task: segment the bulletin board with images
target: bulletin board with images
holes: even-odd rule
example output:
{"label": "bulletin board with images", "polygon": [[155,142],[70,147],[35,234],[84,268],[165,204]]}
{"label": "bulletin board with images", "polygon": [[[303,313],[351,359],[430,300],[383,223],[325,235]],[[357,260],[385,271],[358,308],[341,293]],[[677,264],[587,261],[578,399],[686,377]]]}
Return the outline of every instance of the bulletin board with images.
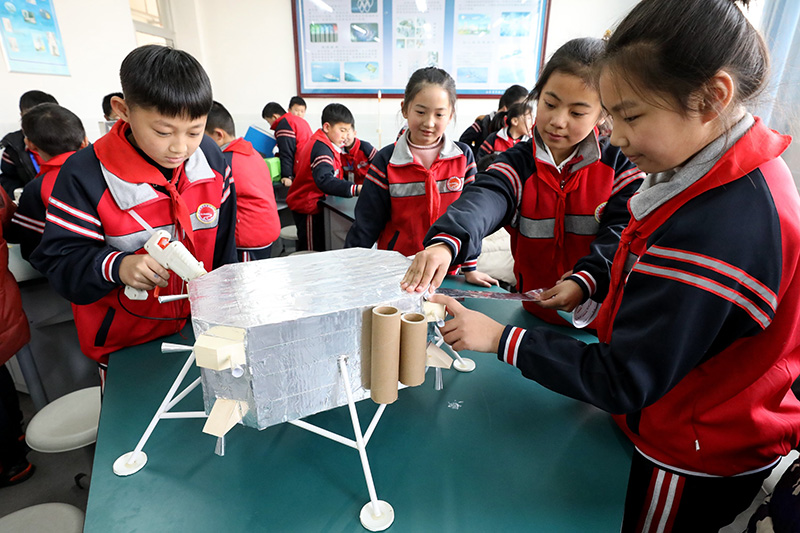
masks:
{"label": "bulletin board with images", "polygon": [[60,29],[56,17],[52,0],[3,0],[0,6],[0,43],[6,64],[10,72],[19,72],[45,74],[69,75]]}
{"label": "bulletin board with images", "polygon": [[401,95],[409,77],[417,68],[436,65],[454,76],[459,96],[501,94],[511,85],[518,84],[529,88],[534,85],[543,61],[550,0],[412,0],[293,0],[298,94],[305,96],[338,96],[375,95],[380,89],[383,95]]}

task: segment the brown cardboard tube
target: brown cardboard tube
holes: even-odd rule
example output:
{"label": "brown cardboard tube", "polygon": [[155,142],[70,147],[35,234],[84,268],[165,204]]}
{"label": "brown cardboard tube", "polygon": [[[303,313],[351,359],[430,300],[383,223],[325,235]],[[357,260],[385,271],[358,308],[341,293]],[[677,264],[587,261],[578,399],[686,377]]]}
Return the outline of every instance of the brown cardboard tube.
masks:
{"label": "brown cardboard tube", "polygon": [[405,313],[401,318],[400,355],[399,378],[402,383],[408,386],[418,386],[424,382],[427,357],[426,351],[428,326],[426,316],[420,313]]}
{"label": "brown cardboard tube", "polygon": [[374,402],[381,404],[389,404],[394,402],[397,398],[399,371],[400,336],[401,324],[401,314],[397,308],[390,306],[380,306],[374,308],[372,312],[371,373],[371,397]]}

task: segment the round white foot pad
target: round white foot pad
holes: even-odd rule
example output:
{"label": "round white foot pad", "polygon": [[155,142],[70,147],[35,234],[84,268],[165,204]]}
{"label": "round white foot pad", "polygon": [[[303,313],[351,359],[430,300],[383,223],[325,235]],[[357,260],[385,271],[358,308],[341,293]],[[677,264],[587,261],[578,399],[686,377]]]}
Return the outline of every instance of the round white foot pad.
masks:
{"label": "round white foot pad", "polygon": [[460,362],[458,359],[453,361],[453,366],[457,371],[462,372],[472,372],[476,367],[476,363],[472,360],[468,358],[462,358]]}
{"label": "round white foot pad", "polygon": [[394,511],[391,505],[387,502],[379,499],[377,503],[381,513],[378,517],[373,514],[373,507],[371,501],[363,506],[360,515],[360,520],[364,528],[370,531],[383,531],[390,527],[394,520]]}
{"label": "round white foot pad", "polygon": [[142,451],[135,462],[129,463],[130,459],[134,452],[129,452],[121,456],[114,462],[113,467],[114,473],[119,476],[126,476],[134,474],[143,468],[148,460],[146,454]]}

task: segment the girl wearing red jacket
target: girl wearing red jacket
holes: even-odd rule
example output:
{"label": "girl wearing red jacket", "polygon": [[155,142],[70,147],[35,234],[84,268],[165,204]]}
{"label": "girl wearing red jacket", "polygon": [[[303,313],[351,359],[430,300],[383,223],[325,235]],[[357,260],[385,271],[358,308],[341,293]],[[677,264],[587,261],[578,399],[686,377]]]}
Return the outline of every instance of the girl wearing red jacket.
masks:
{"label": "girl wearing red jacket", "polygon": [[531,104],[528,102],[520,102],[512,105],[507,112],[503,112],[503,119],[506,126],[496,132],[491,133],[482,144],[478,152],[477,160],[480,162],[481,158],[496,152],[503,152],[520,142],[529,140],[532,132],[533,121]]}
{"label": "girl wearing red jacket", "polygon": [[432,299],[446,304],[456,317],[441,330],[453,348],[497,352],[499,358],[550,389],[594,405],[615,415],[616,422],[635,445],[621,531],[718,531],[749,506],[778,460],[800,443],[800,403],[790,388],[800,374],[800,199],[791,174],[781,156],[791,139],[769,129],[743,107],[767,83],[768,61],[765,43],[732,0],[644,0],[622,21],[610,39],[600,66],[599,86],[603,104],[615,121],[611,141],[649,175],[629,204],[632,220],[623,233],[611,269],[610,287],[596,322],[600,343],[588,345],[546,329],[505,327],[440,295]]}

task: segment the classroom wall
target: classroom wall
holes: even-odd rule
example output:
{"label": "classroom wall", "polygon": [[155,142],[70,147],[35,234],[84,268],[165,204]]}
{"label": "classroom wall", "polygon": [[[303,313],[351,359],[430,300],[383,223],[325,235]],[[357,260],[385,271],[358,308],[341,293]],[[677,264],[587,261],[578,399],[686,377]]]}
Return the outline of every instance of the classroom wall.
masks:
{"label": "classroom wall", "polygon": [[63,76],[17,73],[10,73],[4,61],[0,59],[0,83],[2,98],[0,105],[0,135],[19,129],[19,96],[27,90],[38,89],[52,94],[61,104],[74,112],[81,118],[90,140],[95,140],[100,134],[98,122],[103,119],[101,103],[103,95],[120,90],[118,72],[121,61],[135,45],[135,41],[128,0],[55,0],[54,5],[62,36],[70,76]]}

